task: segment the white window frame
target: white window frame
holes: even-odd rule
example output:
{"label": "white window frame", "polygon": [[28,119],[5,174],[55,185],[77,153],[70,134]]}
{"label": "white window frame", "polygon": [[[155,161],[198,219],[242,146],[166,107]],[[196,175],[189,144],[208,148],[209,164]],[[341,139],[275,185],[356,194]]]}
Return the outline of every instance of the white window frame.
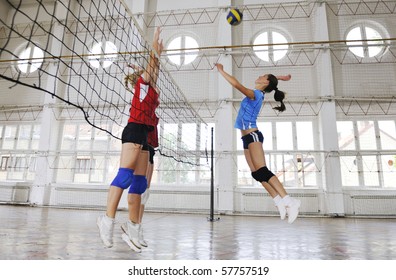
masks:
{"label": "white window frame", "polygon": [[[253,51],[256,56],[261,60],[267,62],[275,62],[280,61],[286,57],[290,49],[288,43],[292,40],[290,40],[289,36],[282,31],[274,28],[270,28],[268,29],[262,30],[255,35],[252,41],[253,45],[257,43],[256,41],[258,37],[263,35],[263,34],[267,33],[268,42],[262,44],[268,44],[268,46],[257,46],[253,47]],[[284,45],[273,45],[276,44],[280,44],[280,43],[274,41],[274,33],[280,34],[287,42],[281,42],[281,44],[286,43]],[[285,52],[280,58],[275,58],[275,52]],[[266,57],[263,57],[263,53],[264,55]]]}
{"label": "white window frame", "polygon": [[[179,67],[188,65],[194,62],[197,58],[199,54],[199,50],[198,49],[200,45],[197,39],[194,35],[187,33],[181,33],[183,34],[178,34],[174,36],[168,41],[166,46],[168,50],[166,53],[168,59],[171,64]],[[186,37],[193,39],[197,45],[191,46],[186,46]],[[181,42],[179,47],[175,48],[172,47],[172,42],[180,38]],[[179,62],[176,62],[174,58],[179,58]],[[190,48],[195,48],[191,50],[187,50]],[[176,49],[173,51],[168,49]],[[187,57],[191,57],[187,61]]]}
{"label": "white window frame", "polygon": [[[354,55],[361,58],[371,58],[383,56],[387,49],[386,46],[382,46],[385,44],[385,40],[379,41],[364,41],[367,40],[371,40],[368,37],[367,39],[366,28],[370,28],[377,32],[381,37],[381,39],[386,39],[387,35],[386,29],[378,24],[367,21],[362,21],[353,25],[346,31],[345,36],[345,40],[348,40],[348,36],[354,29],[359,28],[361,36],[362,36],[361,41],[352,42],[346,43],[350,52]],[[382,45],[381,50],[374,55],[370,56],[370,48],[377,47]],[[358,53],[355,49],[360,49],[358,48],[363,48],[362,55]],[[360,39],[355,39],[358,40]]]}

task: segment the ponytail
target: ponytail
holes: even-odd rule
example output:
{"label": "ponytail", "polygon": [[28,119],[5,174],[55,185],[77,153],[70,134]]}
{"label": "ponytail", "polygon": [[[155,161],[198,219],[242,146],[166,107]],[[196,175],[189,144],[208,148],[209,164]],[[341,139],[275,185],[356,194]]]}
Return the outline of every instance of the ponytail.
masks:
{"label": "ponytail", "polygon": [[279,111],[282,112],[286,110],[285,103],[284,105],[283,101],[285,97],[285,93],[282,91],[278,90],[278,88],[275,88],[275,92],[274,97],[275,101],[277,101],[281,103],[281,105],[273,108],[274,109]]}
{"label": "ponytail", "polygon": [[128,90],[130,90],[129,85],[130,85],[132,89],[133,89],[137,81],[142,74],[143,72],[143,70],[139,70],[141,71],[137,71],[131,74],[127,74],[124,78],[124,82],[125,86]]}
{"label": "ponytail", "polygon": [[285,105],[283,102],[283,101],[285,97],[285,93],[282,91],[278,90],[277,85],[278,87],[278,80],[276,76],[272,74],[268,74],[268,79],[269,83],[267,87],[264,90],[264,92],[268,92],[275,91],[274,97],[275,101],[282,103],[279,106],[272,108],[281,112],[285,111],[286,109]]}

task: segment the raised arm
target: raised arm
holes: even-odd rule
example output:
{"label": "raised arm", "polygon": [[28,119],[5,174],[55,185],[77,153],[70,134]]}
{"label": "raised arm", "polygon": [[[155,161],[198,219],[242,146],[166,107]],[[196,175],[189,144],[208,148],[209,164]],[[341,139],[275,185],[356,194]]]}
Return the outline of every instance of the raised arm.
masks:
{"label": "raised arm", "polygon": [[156,87],[157,82],[159,73],[160,63],[159,58],[155,57],[154,60],[154,64],[155,64],[153,69],[152,86],[155,87]]}
{"label": "raised arm", "polygon": [[242,85],[236,78],[224,71],[223,66],[222,64],[216,63],[215,66],[217,67],[218,71],[232,86],[238,90],[243,94],[249,98],[252,99],[254,99],[254,91],[251,89],[249,89]]}
{"label": "raised arm", "polygon": [[[157,58],[155,53],[154,51],[150,51],[150,55],[148,64],[146,69],[144,73],[144,80],[152,86],[154,87],[156,84],[158,76],[160,64],[159,62],[159,58]],[[160,27],[157,27],[157,28],[154,35],[152,47],[160,57],[163,50],[163,43],[161,38],[161,40],[159,39],[161,31]]]}
{"label": "raised arm", "polygon": [[291,75],[289,74],[285,76],[277,76],[275,77],[279,80],[285,81],[289,81],[291,79]]}

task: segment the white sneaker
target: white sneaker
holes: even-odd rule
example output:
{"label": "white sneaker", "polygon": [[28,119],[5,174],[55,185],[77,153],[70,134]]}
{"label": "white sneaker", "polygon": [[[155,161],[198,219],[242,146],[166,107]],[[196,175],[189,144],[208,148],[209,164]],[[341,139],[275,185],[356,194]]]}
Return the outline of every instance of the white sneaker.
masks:
{"label": "white sneaker", "polygon": [[277,202],[275,206],[276,206],[279,212],[280,216],[281,219],[284,220],[286,216],[286,212],[287,213],[286,207],[283,201],[281,200],[278,202]]}
{"label": "white sneaker", "polygon": [[139,242],[139,231],[140,225],[138,224],[133,223],[129,221],[121,225],[121,229],[123,230],[124,234],[122,235],[122,239],[128,244],[130,248],[136,252],[141,252],[141,246],[142,246]]}
{"label": "white sneaker", "polygon": [[142,252],[140,251],[142,250],[137,247],[137,246],[133,244],[129,237],[126,233],[122,233],[122,240],[124,240],[132,250],[138,253]]}
{"label": "white sneaker", "polygon": [[279,212],[281,220],[284,220],[286,216],[287,212],[287,210],[285,206],[283,205],[278,205],[277,208]]}
{"label": "white sneaker", "polygon": [[286,211],[287,209],[288,218],[288,222],[289,224],[293,223],[296,219],[299,213],[299,208],[301,204],[301,201],[296,199],[292,199],[292,202],[287,206]]}
{"label": "white sneaker", "polygon": [[109,248],[113,246],[113,233],[115,221],[104,214],[97,218],[97,225],[99,230],[99,234],[104,245],[104,246]]}
{"label": "white sneaker", "polygon": [[140,224],[138,235],[139,243],[144,247],[148,247],[148,245],[144,238],[143,233],[143,228]]}

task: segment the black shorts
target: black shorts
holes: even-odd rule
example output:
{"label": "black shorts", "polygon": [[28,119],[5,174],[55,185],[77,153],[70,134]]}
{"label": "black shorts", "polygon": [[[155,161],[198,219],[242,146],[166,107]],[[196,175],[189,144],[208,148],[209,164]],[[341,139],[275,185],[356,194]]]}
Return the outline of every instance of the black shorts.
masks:
{"label": "black shorts", "polygon": [[131,122],[129,122],[122,132],[122,144],[127,143],[133,143],[143,145],[142,151],[143,150],[148,150],[148,146],[147,141],[148,137],[148,133],[151,127],[143,124],[139,124]]}
{"label": "black shorts", "polygon": [[241,138],[243,142],[243,147],[244,149],[248,149],[248,145],[251,143],[255,142],[259,142],[263,143],[264,139],[263,134],[258,130],[257,130],[245,135]]}
{"label": "black shorts", "polygon": [[152,164],[154,164],[154,159],[155,151],[153,147],[149,145],[148,144],[149,158],[149,162]]}

